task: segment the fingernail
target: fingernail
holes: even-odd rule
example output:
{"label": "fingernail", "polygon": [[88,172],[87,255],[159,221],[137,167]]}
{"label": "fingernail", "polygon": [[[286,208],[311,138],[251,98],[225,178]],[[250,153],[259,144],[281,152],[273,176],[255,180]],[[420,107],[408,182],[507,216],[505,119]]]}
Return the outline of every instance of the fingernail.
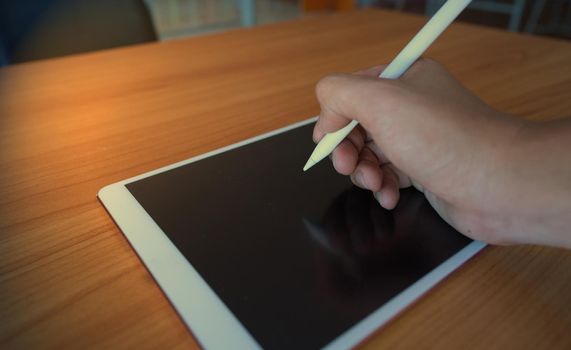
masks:
{"label": "fingernail", "polygon": [[313,135],[313,141],[316,143],[318,143],[322,138],[324,134],[321,131],[317,130],[316,129]]}
{"label": "fingernail", "polygon": [[355,179],[361,187],[366,187],[365,180],[364,182],[364,177],[361,171],[358,171],[355,175]]}
{"label": "fingernail", "polygon": [[375,191],[374,196],[378,203],[382,205],[381,203],[381,199],[380,192],[376,192]]}

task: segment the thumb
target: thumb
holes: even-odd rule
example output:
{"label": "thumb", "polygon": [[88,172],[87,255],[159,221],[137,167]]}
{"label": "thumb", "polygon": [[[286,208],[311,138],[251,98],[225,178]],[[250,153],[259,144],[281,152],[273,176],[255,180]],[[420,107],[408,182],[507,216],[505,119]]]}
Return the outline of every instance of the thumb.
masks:
{"label": "thumb", "polygon": [[325,134],[336,131],[344,127],[352,120],[356,120],[363,125],[366,129],[385,107],[386,98],[383,97],[392,90],[395,90],[390,81],[371,76],[350,74],[334,74],[321,79],[316,86],[316,94],[321,108],[321,112],[317,123],[315,127],[313,137],[316,142],[320,140]]}

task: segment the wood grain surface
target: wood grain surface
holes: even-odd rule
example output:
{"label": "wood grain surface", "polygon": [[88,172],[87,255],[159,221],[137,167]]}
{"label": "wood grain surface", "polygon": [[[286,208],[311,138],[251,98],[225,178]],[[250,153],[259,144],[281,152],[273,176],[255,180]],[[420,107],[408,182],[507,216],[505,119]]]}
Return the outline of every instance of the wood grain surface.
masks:
{"label": "wood grain surface", "polygon": [[[313,87],[320,77],[332,72],[347,72],[390,61],[425,21],[423,17],[373,10],[305,18],[296,21],[182,40],[142,45],[0,68],[0,349],[122,348],[137,349],[195,349],[198,345],[95,196],[103,186],[318,114]],[[488,248],[362,345],[364,349],[471,348],[502,349],[571,349],[571,251],[531,246]],[[571,116],[571,43],[455,23],[426,54],[442,62],[469,88],[496,108],[536,120]]]}

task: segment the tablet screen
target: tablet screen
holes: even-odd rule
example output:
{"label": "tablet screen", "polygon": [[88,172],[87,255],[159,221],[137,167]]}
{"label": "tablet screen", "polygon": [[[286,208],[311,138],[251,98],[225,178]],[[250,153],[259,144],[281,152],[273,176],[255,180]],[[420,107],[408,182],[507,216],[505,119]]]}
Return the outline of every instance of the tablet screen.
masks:
{"label": "tablet screen", "polygon": [[314,146],[311,139],[313,123],[192,163],[127,184],[127,188],[190,263],[263,348],[276,349],[313,349],[323,347],[471,242],[448,225],[437,215],[421,194],[412,189],[403,191],[399,205],[392,212],[382,209],[370,193],[352,186],[348,178],[336,174],[329,162],[325,160],[304,174],[302,167]]}

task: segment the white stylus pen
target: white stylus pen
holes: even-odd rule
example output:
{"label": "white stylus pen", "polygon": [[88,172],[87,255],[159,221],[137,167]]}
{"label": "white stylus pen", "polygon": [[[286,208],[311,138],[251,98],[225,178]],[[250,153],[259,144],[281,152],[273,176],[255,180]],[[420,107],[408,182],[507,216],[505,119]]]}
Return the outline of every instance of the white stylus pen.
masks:
{"label": "white stylus pen", "polygon": [[[468,5],[472,0],[448,0],[403,49],[379,76],[380,78],[393,79],[399,78],[424,52]],[[345,127],[335,132],[326,134],[317,145],[308,160],[303,169],[305,171],[329,155],[347,136],[358,124],[354,119]]]}

